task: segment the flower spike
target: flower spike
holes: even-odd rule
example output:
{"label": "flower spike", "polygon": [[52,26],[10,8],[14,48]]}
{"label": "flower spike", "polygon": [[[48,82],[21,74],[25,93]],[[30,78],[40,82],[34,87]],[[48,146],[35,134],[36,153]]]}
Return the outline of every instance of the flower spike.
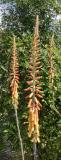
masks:
{"label": "flower spike", "polygon": [[17,56],[16,47],[15,37],[14,35],[13,42],[13,50],[11,63],[11,67],[10,80],[10,85],[12,97],[12,104],[16,106],[17,108],[18,104],[18,90],[19,76],[19,68]]}
{"label": "flower spike", "polygon": [[29,81],[27,81],[27,84],[30,86],[26,89],[25,90],[31,93],[26,97],[29,99],[28,105],[29,111],[29,123],[28,132],[29,130],[28,134],[30,138],[31,137],[33,142],[38,143],[36,142],[40,142],[39,126],[39,111],[41,107],[42,109],[42,106],[40,102],[39,101],[41,97],[42,99],[42,91],[40,85],[40,81],[39,81],[41,77],[39,71],[40,67],[41,69],[40,65],[40,61],[39,59],[40,57],[39,52],[40,54],[39,43],[39,19],[37,14],[36,19],[34,31],[33,43],[32,48],[30,60],[29,71]]}

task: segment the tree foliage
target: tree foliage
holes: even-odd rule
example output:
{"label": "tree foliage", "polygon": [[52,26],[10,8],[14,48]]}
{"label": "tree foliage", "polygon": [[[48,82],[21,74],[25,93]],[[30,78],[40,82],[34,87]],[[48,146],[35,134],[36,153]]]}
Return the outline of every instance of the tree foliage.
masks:
{"label": "tree foliage", "polygon": [[[42,90],[44,91],[44,95],[42,101],[42,105],[43,107],[42,112],[39,113],[40,125],[40,141],[39,145],[37,142],[37,150],[39,158],[39,159],[44,160],[58,160],[60,159],[61,149],[61,142],[60,144],[61,136],[61,120],[59,115],[54,111],[50,108],[50,104],[52,104],[52,98],[49,87],[48,72],[49,63],[48,56],[50,46],[49,39],[51,39],[53,33],[52,32],[54,28],[54,40],[56,45],[57,46],[53,47],[54,53],[54,69],[56,69],[55,79],[54,83],[55,91],[54,101],[54,106],[59,112],[60,114],[61,100],[61,45],[61,37],[60,39],[61,33],[61,22],[58,23],[60,24],[54,24],[55,20],[54,18],[56,14],[60,13],[60,7],[59,3],[54,0],[45,0],[41,1],[33,0],[19,0],[21,1],[17,0],[15,1],[11,1],[12,7],[8,8],[9,14],[5,13],[4,12],[2,20],[2,24],[3,30],[1,27],[0,32],[0,85],[0,127],[1,137],[0,150],[1,150],[0,154],[2,158],[4,152],[5,155],[7,153],[3,150],[7,150],[8,147],[9,149],[11,154],[12,154],[11,150],[15,151],[15,153],[13,159],[20,159],[20,148],[17,134],[17,130],[15,120],[15,116],[13,107],[11,103],[11,96],[9,90],[9,72],[10,64],[12,49],[12,43],[13,35],[14,33],[16,37],[16,41],[19,63],[19,76],[20,80],[19,87],[19,100],[18,115],[20,128],[23,140],[26,160],[27,158],[29,160],[33,159],[33,147],[31,141],[29,140],[27,132],[28,132],[28,112],[27,103],[25,99],[26,95],[24,88],[28,88],[27,87],[26,81],[28,81],[28,72],[29,66],[30,50],[32,46],[33,32],[35,17],[36,14],[40,15],[39,16],[39,24],[40,24],[39,28],[40,42],[39,42],[41,47],[40,52],[40,62],[42,62],[42,68],[41,70],[39,69],[41,76],[42,74],[42,79],[40,80],[40,84],[42,81]],[[49,96],[50,93],[50,98]]]}

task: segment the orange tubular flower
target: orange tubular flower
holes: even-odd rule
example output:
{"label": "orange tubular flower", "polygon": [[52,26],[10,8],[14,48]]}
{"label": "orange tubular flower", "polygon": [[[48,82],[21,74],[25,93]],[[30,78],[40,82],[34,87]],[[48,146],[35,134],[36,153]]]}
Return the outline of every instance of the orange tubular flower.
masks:
{"label": "orange tubular flower", "polygon": [[29,128],[28,126],[29,133],[29,137],[32,137],[32,141],[36,143],[39,142],[40,142],[39,127],[39,117],[38,113],[40,109],[42,106],[39,101],[39,98],[42,98],[42,93],[40,85],[40,81],[39,80],[41,77],[39,73],[39,69],[42,67],[40,67],[39,54],[40,50],[39,49],[39,35],[38,31],[39,29],[39,25],[38,14],[36,17],[36,22],[34,30],[34,36],[33,40],[32,53],[30,58],[29,73],[29,79],[31,80],[27,81],[27,84],[30,86],[26,89],[24,90],[29,91],[30,91],[30,92],[29,96],[27,96],[29,99],[28,105],[29,111]]}
{"label": "orange tubular flower", "polygon": [[12,104],[16,106],[17,108],[18,104],[18,90],[19,76],[19,71],[18,66],[19,68],[17,56],[16,47],[15,37],[14,35],[13,44],[13,50],[11,63],[11,67],[10,80],[10,85],[12,97]]}

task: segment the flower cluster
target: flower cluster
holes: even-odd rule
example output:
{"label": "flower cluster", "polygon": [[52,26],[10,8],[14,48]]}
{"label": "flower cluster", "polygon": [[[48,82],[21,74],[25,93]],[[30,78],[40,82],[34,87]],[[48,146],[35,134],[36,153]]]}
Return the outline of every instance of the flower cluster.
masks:
{"label": "flower cluster", "polygon": [[27,81],[27,84],[30,86],[26,89],[25,90],[30,92],[31,93],[27,96],[29,100],[28,104],[29,112],[29,128],[28,126],[29,133],[29,137],[32,137],[32,141],[36,143],[39,142],[40,142],[39,127],[39,111],[42,106],[39,100],[41,97],[42,99],[42,92],[40,84],[40,78],[41,78],[39,70],[41,69],[40,62],[40,56],[39,52],[40,54],[39,43],[39,25],[38,14],[36,17],[36,21],[34,31],[34,35],[32,49],[30,58],[29,71],[29,81]]}
{"label": "flower cluster", "polygon": [[18,104],[18,90],[19,76],[19,69],[17,68],[19,68],[17,56],[16,47],[15,37],[14,35],[13,44],[13,50],[12,55],[11,66],[10,71],[11,69],[10,76],[10,85],[12,97],[12,104],[16,106],[17,108]]}

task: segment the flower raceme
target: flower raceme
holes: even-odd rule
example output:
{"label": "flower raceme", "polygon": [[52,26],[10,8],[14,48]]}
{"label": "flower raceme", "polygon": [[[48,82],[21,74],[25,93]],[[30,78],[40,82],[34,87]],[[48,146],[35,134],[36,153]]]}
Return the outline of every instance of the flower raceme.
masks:
{"label": "flower raceme", "polygon": [[11,62],[11,66],[10,71],[11,69],[10,76],[10,85],[12,97],[12,104],[16,106],[17,108],[18,104],[18,90],[19,76],[19,68],[17,55],[16,46],[15,37],[14,35],[13,42],[13,49]]}
{"label": "flower raceme", "polygon": [[54,50],[55,46],[54,41],[54,34],[53,34],[50,41],[50,47],[48,52],[48,56],[49,68],[48,72],[49,82],[49,88],[53,90],[54,86],[55,73],[55,69],[54,58]]}
{"label": "flower raceme", "polygon": [[16,124],[18,133],[19,143],[21,147],[21,150],[22,160],[26,159],[24,157],[24,155],[23,143],[22,139],[20,129],[18,115],[18,110],[17,112],[18,104],[18,90],[19,76],[19,67],[17,55],[16,46],[15,37],[14,35],[13,42],[13,49],[11,63],[11,65],[10,72],[11,70],[10,75],[10,85],[12,97],[12,103],[14,108],[16,120]]}
{"label": "flower raceme", "polygon": [[33,142],[38,143],[36,142],[40,142],[39,127],[39,117],[38,113],[40,109],[41,107],[42,109],[42,106],[40,102],[39,101],[40,98],[42,98],[42,92],[40,84],[40,81],[39,81],[41,77],[39,71],[41,69],[40,64],[40,57],[39,52],[40,54],[39,43],[39,35],[38,31],[39,29],[39,25],[38,14],[36,17],[36,21],[34,31],[34,35],[32,48],[30,60],[29,69],[29,81],[27,81],[27,84],[30,86],[26,89],[24,90],[30,92],[30,93],[27,97],[29,100],[28,104],[29,112],[29,125],[28,129],[29,133],[28,132],[29,136],[30,137],[31,137]]}

